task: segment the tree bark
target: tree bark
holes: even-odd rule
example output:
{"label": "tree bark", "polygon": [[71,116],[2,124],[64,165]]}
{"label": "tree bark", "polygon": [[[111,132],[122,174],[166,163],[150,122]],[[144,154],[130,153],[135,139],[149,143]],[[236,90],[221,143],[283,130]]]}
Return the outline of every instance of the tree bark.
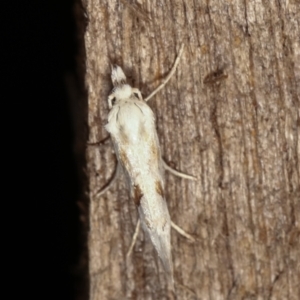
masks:
{"label": "tree bark", "polygon": [[[177,1],[84,0],[87,22],[85,36],[86,58],[86,85],[88,93],[88,109],[89,143],[101,141],[109,136],[104,127],[108,113],[107,97],[112,88],[110,62],[122,66],[130,84],[147,96],[161,83],[170,70],[178,53],[181,43],[185,43],[185,49],[177,70],[167,85],[149,103],[156,116],[157,129],[164,159],[172,167],[197,177],[197,182],[185,180],[166,173],[166,197],[172,221],[197,239],[193,243],[175,231],[171,232],[176,295],[178,299],[299,299],[300,291],[300,177],[300,100],[300,6],[298,0],[242,1],[235,0]],[[112,178],[116,164],[111,141],[107,139],[97,146],[86,146],[87,174],[89,181],[89,255],[90,299],[168,299],[166,279],[158,258],[149,240],[140,232],[132,254],[126,264],[126,257],[137,222],[137,211],[127,189],[123,176],[119,176],[108,192],[99,198],[96,193]]]}

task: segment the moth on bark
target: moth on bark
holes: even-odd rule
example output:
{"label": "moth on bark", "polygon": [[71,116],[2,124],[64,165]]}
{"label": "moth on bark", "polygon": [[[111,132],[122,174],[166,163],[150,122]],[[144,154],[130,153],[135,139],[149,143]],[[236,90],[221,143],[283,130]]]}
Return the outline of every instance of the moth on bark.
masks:
{"label": "moth on bark", "polygon": [[164,171],[159,143],[155,125],[155,118],[152,110],[143,99],[140,91],[126,84],[126,77],[120,66],[115,66],[112,71],[112,80],[114,88],[108,98],[108,102],[110,110],[108,117],[108,123],[105,127],[111,136],[119,163],[121,164],[129,182],[131,195],[137,207],[141,223],[144,230],[149,236],[173,285],[173,266],[172,261],[170,236],[171,222],[164,193]]}
{"label": "moth on bark", "polygon": [[[156,88],[147,98],[143,99],[140,91],[126,83],[126,77],[120,66],[113,66],[111,77],[114,88],[108,98],[108,105],[110,110],[105,128],[110,133],[118,160],[118,165],[121,165],[127,178],[129,185],[131,195],[138,209],[139,217],[132,243],[126,257],[130,255],[141,223],[145,233],[149,236],[161,260],[170,282],[172,288],[174,291],[173,265],[171,251],[170,230],[172,226],[179,233],[194,243],[195,239],[171,221],[166,202],[164,190],[164,169],[179,177],[191,180],[197,180],[197,178],[177,171],[169,167],[162,159],[160,147],[155,125],[155,117],[153,112],[146,102],[152,98],[157,92],[165,86],[175,72],[181,56],[183,52],[183,43],[180,50],[173,67],[163,83]],[[114,178],[106,187],[99,192],[98,196],[106,192],[109,188],[114,180]]]}

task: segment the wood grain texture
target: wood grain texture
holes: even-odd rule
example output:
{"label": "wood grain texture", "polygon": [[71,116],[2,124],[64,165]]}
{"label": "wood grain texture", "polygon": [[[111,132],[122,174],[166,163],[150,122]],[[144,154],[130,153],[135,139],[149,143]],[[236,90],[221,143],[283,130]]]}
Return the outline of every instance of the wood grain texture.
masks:
{"label": "wood grain texture", "polygon": [[[108,135],[104,128],[108,113],[107,97],[112,87],[110,76],[110,63],[117,63],[122,67],[130,83],[146,96],[158,86],[171,68],[183,41],[185,49],[177,71],[165,88],[148,103],[155,112],[159,138],[164,159],[177,169],[199,177],[197,182],[184,180],[166,173],[165,193],[172,221],[198,239],[194,244],[172,230],[172,250],[177,299],[299,299],[300,258],[300,131],[300,6],[298,0],[282,1],[241,1],[235,0],[175,1],[84,0],[87,22],[85,37],[86,57],[86,86],[88,94],[88,112],[89,142],[101,141]],[[98,190],[107,183],[116,165],[111,142],[86,149],[87,171],[89,181],[90,209],[89,255],[90,299],[169,299],[163,269],[149,241],[140,233],[130,259],[126,264],[126,256],[137,221],[137,211],[121,175],[108,192],[100,198],[95,196]]]}

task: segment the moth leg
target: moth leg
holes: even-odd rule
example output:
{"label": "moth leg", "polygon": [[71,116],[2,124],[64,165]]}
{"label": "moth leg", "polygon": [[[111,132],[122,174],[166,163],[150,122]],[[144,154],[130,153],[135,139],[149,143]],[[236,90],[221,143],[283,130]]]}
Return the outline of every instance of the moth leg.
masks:
{"label": "moth leg", "polygon": [[[172,168],[168,166],[164,160],[162,160],[163,164],[163,167],[171,173],[176,176],[186,179],[193,180],[197,180],[197,178],[193,176],[177,171]],[[171,221],[171,225],[173,229],[174,229],[180,234],[193,242],[195,242],[195,240],[191,235],[187,233],[173,222],[174,221]]]}
{"label": "moth leg", "polygon": [[115,181],[119,172],[120,167],[118,162],[117,165],[117,166],[113,175],[109,182],[101,189],[96,193],[96,197],[99,197],[108,191]]}
{"label": "moth leg", "polygon": [[138,219],[138,222],[137,222],[134,234],[132,240],[130,247],[126,255],[126,259],[128,259],[132,252],[134,246],[136,242],[140,229],[140,219]]}
{"label": "moth leg", "polygon": [[[128,260],[132,252],[134,246],[136,242],[140,229],[140,219],[138,219],[133,237],[132,236],[132,241],[128,251],[126,255],[126,259]],[[174,221],[171,221],[171,225],[173,229],[174,229],[180,234],[193,242],[195,242],[195,238],[191,236],[191,235],[187,233],[173,222]]]}
{"label": "moth leg", "polygon": [[195,238],[191,236],[191,235],[187,233],[173,222],[174,221],[171,221],[171,225],[173,229],[174,229],[180,234],[193,242],[195,242]]}
{"label": "moth leg", "polygon": [[97,142],[87,142],[87,145],[90,146],[100,146],[98,145],[103,144],[105,143],[110,139],[110,135],[107,136],[107,137]]}
{"label": "moth leg", "polygon": [[149,101],[154,95],[164,87],[173,75],[174,74],[179,63],[179,61],[183,52],[184,47],[184,43],[183,42],[180,48],[179,53],[170,72],[161,85],[158,86],[145,100],[145,102]]}
{"label": "moth leg", "polygon": [[185,178],[183,179],[195,180],[193,181],[199,180],[195,177],[190,175],[177,171],[174,169],[168,166],[164,160],[162,160],[163,166],[164,168],[172,174],[178,177]]}

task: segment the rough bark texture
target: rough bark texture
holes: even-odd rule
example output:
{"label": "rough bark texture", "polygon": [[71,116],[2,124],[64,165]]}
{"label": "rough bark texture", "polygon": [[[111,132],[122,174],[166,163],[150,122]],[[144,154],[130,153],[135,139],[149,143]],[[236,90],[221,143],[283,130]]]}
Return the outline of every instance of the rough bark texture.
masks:
{"label": "rough bark texture", "polygon": [[[197,182],[187,181],[166,173],[166,196],[172,220],[198,240],[193,243],[172,230],[172,248],[177,299],[300,299],[300,247],[299,243],[300,221],[300,139],[299,135],[300,119],[300,1],[267,0],[145,1],[84,0],[88,26],[85,35],[86,57],[86,85],[88,93],[88,112],[89,142],[97,142],[109,136],[104,128],[108,112],[107,97],[112,87],[110,79],[110,62],[122,66],[131,84],[139,88],[145,96],[158,86],[171,68],[182,42],[186,43],[185,50],[177,71],[169,84],[149,103],[156,115],[158,133],[164,158],[172,167],[199,177]],[[112,188],[102,197],[95,197],[98,190],[110,180],[117,165],[109,139],[97,147],[88,145],[86,154],[90,201],[89,262],[90,286],[90,299],[168,299],[165,275],[156,254],[147,238],[141,232],[128,263],[126,265],[126,253],[129,248],[137,219],[136,209],[127,189],[123,176],[119,176]]]}

